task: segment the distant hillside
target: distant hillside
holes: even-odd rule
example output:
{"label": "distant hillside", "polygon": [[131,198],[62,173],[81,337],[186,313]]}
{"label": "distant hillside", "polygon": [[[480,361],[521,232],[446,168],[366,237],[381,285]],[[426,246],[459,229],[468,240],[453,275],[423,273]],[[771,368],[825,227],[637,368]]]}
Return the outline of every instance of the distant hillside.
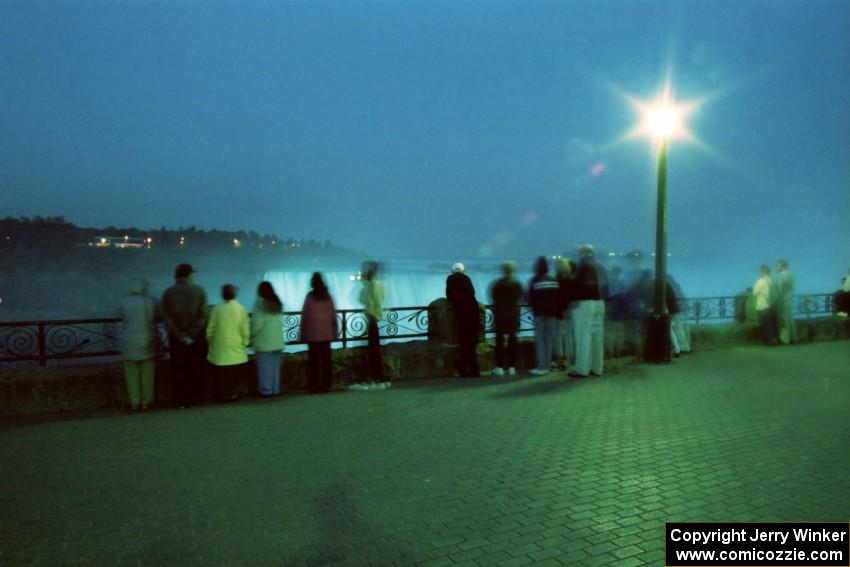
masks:
{"label": "distant hillside", "polygon": [[228,231],[215,229],[207,230],[191,227],[148,229],[109,226],[101,228],[79,227],[59,216],[55,217],[14,218],[8,217],[0,221],[0,249],[8,251],[58,249],[89,247],[121,247],[122,242],[127,244],[127,248],[139,248],[205,251],[221,251],[225,249],[239,249],[245,251],[270,251],[291,256],[308,255],[353,256],[355,251],[337,246],[328,240],[323,243],[310,239],[288,237],[282,238],[274,234],[261,235],[254,231]]}
{"label": "distant hillside", "polygon": [[191,263],[199,272],[196,280],[206,287],[213,303],[218,300],[218,287],[224,283],[233,283],[243,289],[245,301],[253,301],[255,285],[268,270],[325,270],[333,266],[355,267],[366,255],[328,243],[320,243],[310,239],[280,239],[275,235],[261,235],[251,231],[200,230],[195,228],[146,230],[118,227],[80,228],[60,217],[30,219],[0,219],[0,321],[112,316],[132,280],[140,277],[150,281],[152,293],[156,295],[173,282],[174,267],[180,263]]}

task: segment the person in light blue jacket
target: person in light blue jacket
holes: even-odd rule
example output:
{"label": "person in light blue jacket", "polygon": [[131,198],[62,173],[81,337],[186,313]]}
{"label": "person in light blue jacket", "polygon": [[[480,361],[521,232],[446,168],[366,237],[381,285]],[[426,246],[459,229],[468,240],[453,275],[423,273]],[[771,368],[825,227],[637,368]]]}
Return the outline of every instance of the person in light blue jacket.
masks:
{"label": "person in light blue jacket", "polygon": [[257,369],[258,385],[258,391],[261,396],[278,396],[280,392],[280,365],[281,353],[284,347],[284,340],[282,328],[282,321],[283,305],[270,282],[264,281],[259,284],[257,291],[258,299],[253,308],[251,320],[251,333],[252,347],[256,355],[255,360]]}

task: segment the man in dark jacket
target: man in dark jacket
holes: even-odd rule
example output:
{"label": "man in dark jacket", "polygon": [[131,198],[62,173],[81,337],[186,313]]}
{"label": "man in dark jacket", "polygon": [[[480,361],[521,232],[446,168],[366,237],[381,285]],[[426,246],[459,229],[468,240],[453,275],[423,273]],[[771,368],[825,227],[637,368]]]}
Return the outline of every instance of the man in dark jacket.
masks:
{"label": "man in dark jacket", "polygon": [[[494,282],[490,290],[490,297],[493,305],[494,329],[496,334],[495,357],[496,366],[493,372],[494,376],[504,376],[505,372],[511,376],[516,375],[516,360],[517,340],[516,336],[520,325],[520,309],[519,305],[524,293],[522,286],[515,277],[516,263],[511,261],[505,261],[502,266],[503,277]],[[507,350],[505,346],[505,339],[507,339]]]}
{"label": "man in dark jacket", "polygon": [[193,267],[188,264],[179,264],[175,271],[176,283],[164,292],[161,303],[164,321],[169,333],[169,347],[176,404],[180,407],[187,407],[202,401],[205,389],[203,374],[207,352],[207,346],[205,338],[208,305],[206,293],[200,286],[192,283]]}
{"label": "man in dark jacket", "polygon": [[556,324],[563,311],[563,297],[557,280],[548,273],[548,263],[545,257],[540,256],[535,263],[535,275],[529,283],[529,302],[534,315],[535,325],[535,349],[536,367],[530,370],[530,375],[541,376],[547,374],[551,366]]}
{"label": "man in dark jacket", "polygon": [[461,377],[480,377],[480,372],[477,359],[476,348],[479,340],[480,324],[478,303],[475,297],[475,290],[469,277],[464,274],[464,266],[460,263],[456,263],[446,281],[446,296],[453,309],[459,344],[459,358],[457,362],[457,369]]}
{"label": "man in dark jacket", "polygon": [[594,260],[594,251],[592,245],[584,245],[579,248],[580,260],[573,290],[575,302],[574,318],[576,342],[576,363],[574,371],[568,374],[573,377],[586,377],[591,373],[597,376],[602,374],[604,367],[604,333],[605,301],[608,296],[608,286],[606,273],[603,267]]}

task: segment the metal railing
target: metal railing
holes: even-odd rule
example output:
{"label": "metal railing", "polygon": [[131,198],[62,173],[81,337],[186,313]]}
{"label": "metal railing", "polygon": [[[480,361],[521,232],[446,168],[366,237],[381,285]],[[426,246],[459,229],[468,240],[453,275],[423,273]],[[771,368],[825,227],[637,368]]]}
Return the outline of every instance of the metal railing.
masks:
{"label": "metal railing", "polygon": [[[0,362],[37,361],[43,366],[50,360],[77,359],[120,355],[120,318],[88,319],[0,322]],[[424,306],[387,308],[378,324],[381,337],[387,339],[414,339],[427,337],[429,328],[429,308]],[[741,310],[740,297],[729,296],[683,299],[680,304],[688,319],[697,324],[703,321],[734,321]],[[362,309],[345,309],[337,311],[338,337],[334,342],[345,348],[354,343],[365,341],[369,319]],[[832,294],[815,294],[795,297],[794,315],[807,317],[832,313]],[[301,312],[286,311],[282,319],[284,338],[288,344],[304,344],[300,337]],[[534,331],[534,318],[529,307],[524,304],[521,308],[520,332]],[[492,306],[487,305],[484,314],[484,325],[486,337],[494,335]],[[167,345],[167,334],[161,325],[158,329],[160,342]]]}
{"label": "metal railing", "polygon": [[[680,307],[689,320],[697,324],[705,320],[711,320],[720,321],[725,320],[732,321],[742,318],[742,312],[746,312],[749,296],[731,296],[695,298],[688,298],[680,300]],[[827,315],[833,313],[833,294],[809,294],[794,296],[793,310],[794,316],[808,318],[814,315]]]}

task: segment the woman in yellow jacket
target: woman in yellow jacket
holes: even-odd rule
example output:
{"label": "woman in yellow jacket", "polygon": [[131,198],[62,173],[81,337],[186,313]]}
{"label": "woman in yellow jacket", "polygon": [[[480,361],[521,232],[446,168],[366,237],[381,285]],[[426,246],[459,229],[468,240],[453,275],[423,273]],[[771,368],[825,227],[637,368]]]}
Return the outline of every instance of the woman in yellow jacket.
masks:
{"label": "woman in yellow jacket", "polygon": [[230,401],[238,399],[240,378],[248,360],[246,350],[250,340],[248,315],[244,307],[235,301],[237,288],[231,284],[225,284],[221,291],[224,302],[213,307],[206,329],[206,336],[209,346],[207,359],[214,367],[215,395],[221,401]]}

